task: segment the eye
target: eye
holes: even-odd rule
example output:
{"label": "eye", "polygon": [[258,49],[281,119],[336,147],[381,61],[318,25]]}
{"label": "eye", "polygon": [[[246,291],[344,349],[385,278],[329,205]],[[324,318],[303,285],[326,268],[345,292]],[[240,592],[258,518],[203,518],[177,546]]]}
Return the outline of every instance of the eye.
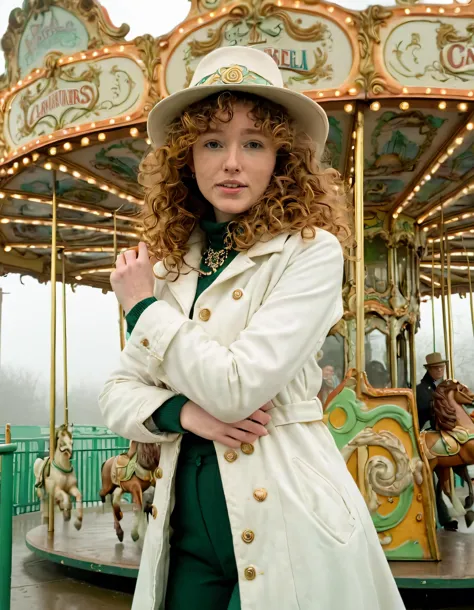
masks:
{"label": "eye", "polygon": [[247,147],[251,149],[256,150],[263,148],[263,144],[261,142],[255,141],[251,141],[246,144],[246,148]]}
{"label": "eye", "polygon": [[221,146],[221,144],[219,142],[215,141],[210,141],[205,144],[205,147],[212,150],[216,150],[220,148]]}

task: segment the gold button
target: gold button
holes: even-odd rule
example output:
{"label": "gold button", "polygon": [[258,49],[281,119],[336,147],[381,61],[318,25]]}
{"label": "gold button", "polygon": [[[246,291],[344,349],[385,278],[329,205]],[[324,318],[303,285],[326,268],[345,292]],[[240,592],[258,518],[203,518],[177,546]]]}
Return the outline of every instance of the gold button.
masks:
{"label": "gold button", "polygon": [[248,443],[242,443],[241,445],[241,449],[243,453],[247,455],[251,455],[254,451],[254,447],[252,444]]}
{"label": "gold button", "polygon": [[266,489],[262,488],[254,490],[253,495],[255,499],[259,502],[264,502],[267,497],[268,493]]}
{"label": "gold button", "polygon": [[225,452],[224,457],[226,460],[227,461],[231,463],[237,460],[238,456],[237,452],[233,450],[229,450]]}
{"label": "gold button", "polygon": [[209,320],[211,316],[211,312],[209,309],[205,308],[206,309],[202,309],[199,314],[199,318],[203,321],[207,321]]}
{"label": "gold button", "polygon": [[242,298],[243,296],[243,291],[239,289],[235,290],[234,289],[232,296],[234,300],[238,300]]}
{"label": "gold button", "polygon": [[155,471],[154,475],[156,479],[161,479],[163,475],[163,472],[161,468],[159,467],[155,469]]}
{"label": "gold button", "polygon": [[244,532],[242,534],[242,539],[245,543],[249,544],[252,543],[255,537],[255,535],[253,531],[249,530],[244,530]]}
{"label": "gold button", "polygon": [[153,519],[156,519],[158,515],[158,511],[155,505],[152,505],[152,513]]}
{"label": "gold button", "polygon": [[145,338],[141,341],[141,343],[145,348],[149,347],[149,340]]}
{"label": "gold button", "polygon": [[256,577],[256,571],[255,567],[251,566],[245,568],[244,573],[246,579],[249,580],[254,580]]}

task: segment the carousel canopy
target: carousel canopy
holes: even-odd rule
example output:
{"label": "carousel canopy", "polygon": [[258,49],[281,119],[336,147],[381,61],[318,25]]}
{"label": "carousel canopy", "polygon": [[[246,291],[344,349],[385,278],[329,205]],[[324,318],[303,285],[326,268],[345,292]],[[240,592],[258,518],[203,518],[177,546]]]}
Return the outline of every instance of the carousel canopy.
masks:
{"label": "carousel canopy", "polygon": [[[144,199],[137,182],[138,163],[149,146],[145,128],[147,113],[159,99],[188,85],[200,57],[220,46],[252,45],[270,54],[283,72],[286,86],[305,93],[323,105],[331,122],[326,156],[350,183],[363,179],[366,235],[407,242],[422,252],[420,275],[422,290],[438,289],[444,264],[443,249],[450,249],[453,290],[467,291],[469,263],[474,254],[474,3],[461,2],[425,4],[402,0],[394,7],[373,6],[357,12],[331,3],[308,0],[191,0],[188,18],[170,33],[157,39],[148,34],[127,42],[128,25],[114,26],[104,8],[94,0],[31,0],[12,12],[2,42],[7,67],[0,83],[0,270],[28,274],[44,281],[50,278],[53,190],[56,196],[58,218],[57,245],[64,257],[67,280],[108,289],[114,249],[128,248],[139,240],[137,217]],[[364,176],[355,176],[354,162],[356,110],[364,110]]]}

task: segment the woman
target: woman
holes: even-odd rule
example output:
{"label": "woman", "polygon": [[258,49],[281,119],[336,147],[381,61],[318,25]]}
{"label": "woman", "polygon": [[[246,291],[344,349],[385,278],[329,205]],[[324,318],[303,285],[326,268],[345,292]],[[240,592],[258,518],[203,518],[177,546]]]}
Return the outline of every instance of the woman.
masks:
{"label": "woman", "polygon": [[[341,182],[335,170],[322,170],[318,162],[328,131],[327,117],[319,106],[303,95],[284,89],[279,69],[269,56],[255,49],[234,47],[215,50],[199,63],[190,87],[160,102],[149,116],[148,129],[155,148],[142,165],[141,180],[145,187],[144,234],[138,252],[128,251],[118,257],[111,283],[126,314],[131,336],[121,356],[121,365],[105,386],[99,402],[107,425],[118,434],[141,442],[160,442],[162,477],[157,484],[133,605],[134,610],[249,610],[264,608],[270,610],[400,610],[403,606],[366,507],[322,419],[322,407],[317,397],[322,375],[315,358],[327,334],[343,313],[341,295],[343,267],[342,243],[350,237]],[[161,261],[154,267],[155,284],[148,253]]]}

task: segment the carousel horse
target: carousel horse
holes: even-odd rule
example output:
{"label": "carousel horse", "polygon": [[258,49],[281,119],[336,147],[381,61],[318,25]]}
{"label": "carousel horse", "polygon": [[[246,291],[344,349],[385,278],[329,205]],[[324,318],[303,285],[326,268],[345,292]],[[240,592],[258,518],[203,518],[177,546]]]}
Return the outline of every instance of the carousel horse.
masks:
{"label": "carousel horse", "polygon": [[157,479],[161,478],[162,473],[159,467],[160,447],[157,443],[143,443],[131,441],[128,452],[110,458],[101,466],[102,487],[98,494],[104,504],[107,495],[111,494],[114,517],[114,526],[119,542],[123,541],[124,533],[120,523],[123,517],[120,502],[123,492],[132,494],[134,516],[131,534],[132,540],[137,541],[140,537],[142,515],[146,519],[146,513],[151,513],[155,517],[153,513],[154,507],[150,505],[150,498],[144,500],[144,493],[151,487],[155,485]]}
{"label": "carousel horse", "polygon": [[[470,526],[474,520],[474,513],[471,509],[466,513],[465,508],[470,509],[474,502],[474,495],[471,478],[467,472],[467,466],[474,463],[474,421],[465,409],[464,405],[471,405],[474,401],[474,394],[464,385],[455,380],[446,380],[439,384],[433,394],[433,403],[435,418],[435,430],[425,430],[420,435],[420,440],[430,465],[431,471],[436,473],[441,490],[448,496],[456,513],[460,515],[465,515],[466,525]],[[454,471],[468,483],[469,494],[464,508],[455,492],[453,477]]]}
{"label": "carousel horse", "polygon": [[64,521],[70,521],[72,508],[70,496],[74,497],[76,501],[76,511],[74,525],[77,530],[81,530],[83,518],[82,496],[77,486],[77,479],[71,464],[73,452],[73,437],[66,425],[61,425],[57,430],[55,435],[54,456],[51,463],[50,457],[43,458],[37,458],[34,464],[35,486],[41,505],[41,510],[44,524],[49,521],[47,497],[52,495],[63,514]]}

